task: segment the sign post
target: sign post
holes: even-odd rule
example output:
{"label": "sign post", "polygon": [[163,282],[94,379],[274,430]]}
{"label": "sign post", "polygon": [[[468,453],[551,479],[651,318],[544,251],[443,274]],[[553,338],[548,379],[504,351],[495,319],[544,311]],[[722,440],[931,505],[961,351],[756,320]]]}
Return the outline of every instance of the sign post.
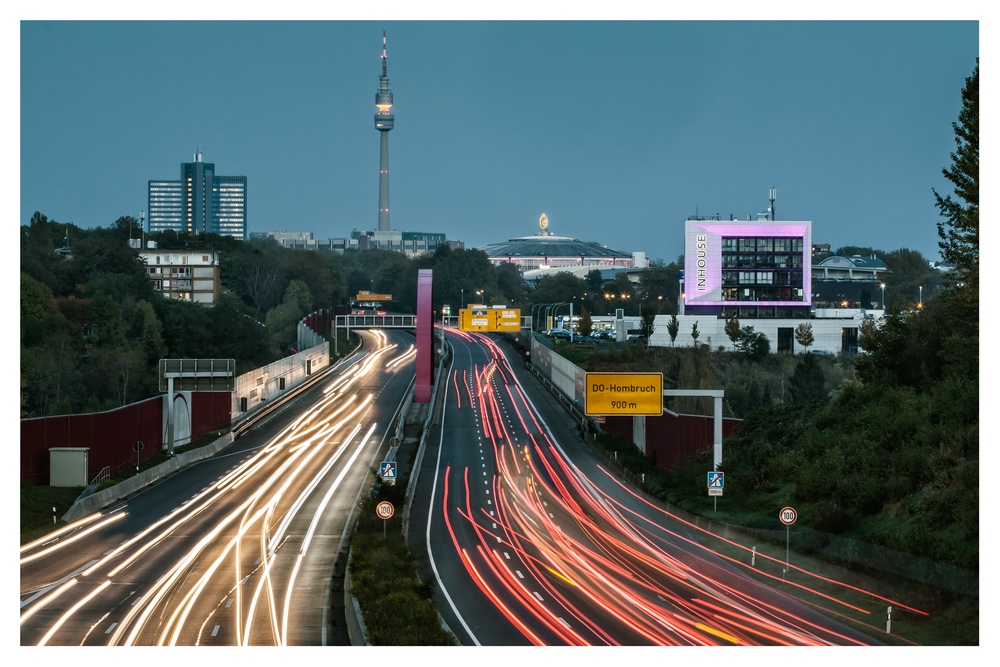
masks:
{"label": "sign post", "polygon": [[144,447],[143,443],[141,441],[137,441],[133,444],[133,448],[137,455],[137,462],[136,467],[137,475],[139,472],[139,454]]}
{"label": "sign post", "polygon": [[786,564],[783,570],[783,579],[788,569],[789,557],[789,529],[790,525],[794,524],[797,518],[797,513],[795,509],[791,507],[783,507],[779,514],[779,519],[786,527]]}
{"label": "sign post", "polygon": [[717,511],[717,498],[723,495],[724,483],[724,473],[720,471],[712,471],[708,473],[708,495],[714,498],[714,507],[713,511]]}
{"label": "sign post", "polygon": [[386,532],[386,521],[394,515],[394,506],[389,501],[382,501],[377,505],[376,512],[379,517],[383,520],[383,535],[385,538]]}

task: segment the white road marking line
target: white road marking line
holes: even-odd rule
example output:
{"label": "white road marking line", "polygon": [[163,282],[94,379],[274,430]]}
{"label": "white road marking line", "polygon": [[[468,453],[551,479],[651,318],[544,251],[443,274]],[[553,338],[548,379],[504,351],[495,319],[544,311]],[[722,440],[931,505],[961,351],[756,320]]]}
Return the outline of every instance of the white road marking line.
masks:
{"label": "white road marking line", "polygon": [[506,552],[504,552],[504,554],[505,558],[509,560],[510,558],[509,554]]}
{"label": "white road marking line", "polygon": [[131,606],[135,606],[137,603],[141,601],[142,597],[143,596],[138,596],[133,602]]}
{"label": "white road marking line", "polygon": [[501,543],[502,541],[500,537],[498,537],[496,538],[498,543]]}
{"label": "white road marking line", "polygon": [[524,578],[523,574],[519,571],[515,571],[519,578],[524,579]]}
{"label": "white road marking line", "polygon": [[213,637],[217,636],[220,627],[221,626],[217,625],[213,628],[211,635]]}
{"label": "white road marking line", "polygon": [[490,500],[487,501],[491,506],[492,502],[491,500]]}
{"label": "white road marking line", "polygon": [[497,524],[495,523],[496,522],[492,523],[492,528],[495,529],[497,528]]}
{"label": "white road marking line", "polygon": [[118,624],[117,622],[113,622],[108,628],[105,632],[105,634],[108,634],[112,632],[112,631]]}
{"label": "white road marking line", "polygon": [[226,606],[226,608],[230,608],[234,601],[234,600],[235,599],[231,598],[227,601]]}
{"label": "white road marking line", "polygon": [[533,591],[533,595],[540,601],[544,601],[544,599],[537,591]]}
{"label": "white road marking line", "polygon": [[570,628],[572,627],[561,617],[557,617],[557,618],[565,627]]}

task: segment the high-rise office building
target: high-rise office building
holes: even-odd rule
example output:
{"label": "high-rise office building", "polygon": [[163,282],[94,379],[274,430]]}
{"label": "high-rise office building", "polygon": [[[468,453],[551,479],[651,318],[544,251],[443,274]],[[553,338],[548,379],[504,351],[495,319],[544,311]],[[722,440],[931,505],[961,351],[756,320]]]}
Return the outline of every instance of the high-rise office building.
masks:
{"label": "high-rise office building", "polygon": [[156,233],[171,229],[179,232],[198,233],[211,233],[243,239],[248,239],[247,214],[247,180],[245,176],[216,176],[214,163],[207,163],[203,161],[201,152],[196,152],[193,163],[181,163],[181,177],[179,181],[149,180],[148,188],[149,233]]}

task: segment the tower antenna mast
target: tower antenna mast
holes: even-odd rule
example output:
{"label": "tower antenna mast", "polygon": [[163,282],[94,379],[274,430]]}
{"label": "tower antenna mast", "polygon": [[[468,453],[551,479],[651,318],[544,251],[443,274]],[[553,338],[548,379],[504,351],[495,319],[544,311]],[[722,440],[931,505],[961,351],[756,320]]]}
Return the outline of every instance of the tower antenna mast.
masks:
{"label": "tower antenna mast", "polygon": [[378,231],[390,231],[389,203],[388,132],[394,128],[394,115],[391,110],[393,103],[393,98],[389,85],[387,73],[386,34],[384,29],[383,34],[382,71],[379,89],[376,95],[375,127],[380,133],[379,197],[378,224]]}

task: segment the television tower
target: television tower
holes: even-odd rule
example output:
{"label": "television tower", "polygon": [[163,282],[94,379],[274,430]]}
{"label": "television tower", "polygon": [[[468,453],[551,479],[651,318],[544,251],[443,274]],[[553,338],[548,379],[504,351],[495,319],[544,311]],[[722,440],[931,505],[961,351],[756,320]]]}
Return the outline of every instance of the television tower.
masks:
{"label": "television tower", "polygon": [[376,129],[380,132],[379,208],[378,217],[378,231],[390,231],[389,210],[389,178],[388,155],[388,132],[394,128],[394,114],[390,111],[393,104],[393,97],[389,87],[387,72],[386,37],[386,31],[383,32],[382,73],[380,77],[380,85],[376,97],[376,106],[378,110],[374,115]]}

